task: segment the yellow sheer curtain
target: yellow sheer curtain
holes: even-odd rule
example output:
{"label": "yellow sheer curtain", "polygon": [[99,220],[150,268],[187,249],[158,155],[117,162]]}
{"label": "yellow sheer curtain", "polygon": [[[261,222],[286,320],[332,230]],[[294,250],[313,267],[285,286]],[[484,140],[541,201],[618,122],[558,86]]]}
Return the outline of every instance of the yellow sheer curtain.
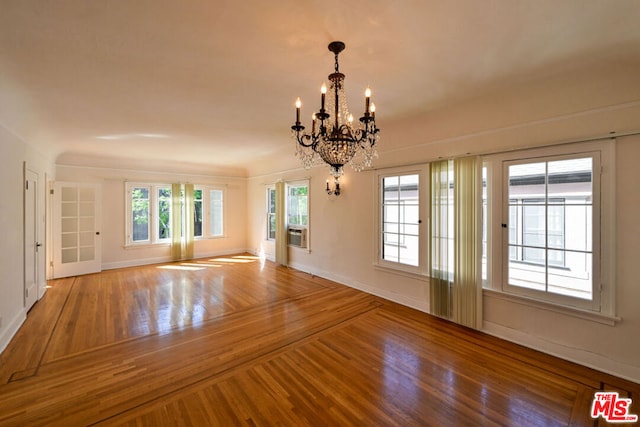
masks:
{"label": "yellow sheer curtain", "polygon": [[182,215],[181,192],[181,184],[177,183],[178,184],[172,184],[172,193],[171,191],[172,199],[171,222],[171,252],[173,261],[182,259]]}
{"label": "yellow sheer curtain", "polygon": [[194,255],[194,185],[189,183],[184,185],[184,218],[183,216],[184,230],[182,252],[183,259],[193,259]]}
{"label": "yellow sheer curtain", "polygon": [[477,329],[481,326],[481,319],[482,315],[480,270],[481,238],[480,232],[481,208],[481,177],[480,162],[477,157],[469,157],[454,160],[454,245],[455,249],[454,262],[453,305],[453,320],[457,323]]}
{"label": "yellow sheer curtain", "polygon": [[457,323],[477,329],[481,326],[482,312],[480,260],[481,228],[481,180],[480,161],[476,156],[431,163],[431,188],[430,209],[431,215],[430,240],[430,309],[432,314],[453,320]]}
{"label": "yellow sheer curtain", "polygon": [[453,275],[453,265],[451,265],[451,253],[453,242],[452,213],[453,203],[451,187],[452,174],[450,173],[452,165],[449,160],[430,163],[431,188],[430,207],[430,236],[429,240],[430,268],[430,310],[432,314],[446,318],[451,318],[451,290]]}
{"label": "yellow sheer curtain", "polygon": [[275,214],[276,220],[276,263],[284,266],[288,265],[288,250],[287,233],[285,217],[286,208],[285,206],[286,196],[285,192],[286,190],[284,182],[278,182],[276,185],[276,210]]}
{"label": "yellow sheer curtain", "polygon": [[184,184],[184,198],[182,191],[182,184],[172,184],[172,200],[171,223],[171,254],[173,260],[193,259],[194,254],[194,184]]}

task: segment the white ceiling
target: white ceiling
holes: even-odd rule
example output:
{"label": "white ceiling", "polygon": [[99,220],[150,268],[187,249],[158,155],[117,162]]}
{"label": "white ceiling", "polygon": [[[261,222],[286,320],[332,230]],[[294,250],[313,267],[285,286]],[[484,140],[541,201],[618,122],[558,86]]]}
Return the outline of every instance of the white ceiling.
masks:
{"label": "white ceiling", "polygon": [[312,111],[318,108],[319,88],[333,68],[333,57],[326,47],[333,40],[345,41],[346,49],[340,56],[340,70],[345,73],[351,111],[359,112],[365,86],[371,85],[384,144],[385,126],[397,130],[407,117],[419,117],[464,101],[494,93],[535,85],[543,78],[595,64],[616,61],[640,70],[640,2],[636,0],[441,0],[437,1],[349,0],[210,1],[200,0],[59,0],[0,0],[0,124],[32,145],[53,152],[61,163],[127,164],[125,159],[140,158],[158,166],[165,162],[209,168],[231,175],[250,175],[253,167],[283,153],[294,156],[290,128],[295,117],[293,104],[297,95],[303,98],[303,120],[309,122]]}

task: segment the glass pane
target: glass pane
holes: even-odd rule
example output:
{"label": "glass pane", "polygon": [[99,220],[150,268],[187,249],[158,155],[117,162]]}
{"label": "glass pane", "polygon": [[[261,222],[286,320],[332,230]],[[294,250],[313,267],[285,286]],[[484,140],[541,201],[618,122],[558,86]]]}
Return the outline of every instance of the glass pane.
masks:
{"label": "glass pane", "polygon": [[94,259],[94,247],[87,247],[83,248],[80,248],[80,261],[90,261]]}
{"label": "glass pane", "polygon": [[399,179],[398,175],[393,177],[389,177],[383,178],[383,198],[385,201],[390,200],[399,200]]}
{"label": "glass pane", "polygon": [[64,218],[61,220],[62,224],[62,230],[60,230],[64,233],[77,232],[78,230],[78,222],[77,218]]}
{"label": "glass pane", "polygon": [[61,213],[62,217],[74,217],[78,215],[78,207],[77,203],[73,202],[63,202],[61,205]]}
{"label": "glass pane", "polygon": [[593,222],[591,205],[568,205],[564,207],[567,220],[565,224],[565,244],[564,248],[571,250],[586,251],[592,252],[592,238]]}
{"label": "glass pane", "polygon": [[74,248],[78,246],[77,235],[77,233],[63,233],[61,236],[61,247],[64,248]]}
{"label": "glass pane", "polygon": [[543,291],[546,291],[546,267],[545,265],[546,261],[544,257],[546,251],[542,250],[538,250],[534,257],[540,261],[538,261],[539,265],[513,261],[509,260],[509,285],[532,289]]}
{"label": "glass pane", "polygon": [[171,216],[172,194],[171,188],[158,188],[158,239],[167,239],[171,237]]}
{"label": "glass pane", "polygon": [[400,245],[399,256],[399,262],[405,264],[415,266],[419,265],[418,259],[419,237],[417,236],[404,236],[404,245]]}
{"label": "glass pane", "polygon": [[406,175],[400,176],[400,199],[407,201],[416,201],[418,198],[418,183],[419,177],[416,173],[412,175]]}
{"label": "glass pane", "polygon": [[133,188],[132,191],[132,241],[145,241],[149,240],[149,190],[146,188]]}
{"label": "glass pane", "polygon": [[509,199],[532,198],[537,198],[544,201],[546,192],[545,187],[545,178],[546,164],[542,162],[529,164],[513,165],[509,166]]}
{"label": "glass pane", "polygon": [[211,216],[210,221],[210,229],[213,236],[223,236],[223,190],[210,190],[211,207],[210,212]]}
{"label": "glass pane", "polygon": [[79,207],[80,207],[79,215],[82,216],[89,217],[93,217],[95,212],[94,207],[95,206],[93,202],[81,202]]}
{"label": "glass pane", "polygon": [[288,214],[288,224],[297,225],[308,225],[308,205],[307,186],[289,187]]}
{"label": "glass pane", "polygon": [[270,214],[269,217],[269,223],[268,228],[269,226],[268,233],[268,238],[271,239],[275,239],[276,227],[276,220],[275,215]]}
{"label": "glass pane", "polygon": [[61,252],[61,261],[63,264],[66,263],[70,263],[77,262],[78,257],[77,256],[77,250],[76,248],[73,248],[69,249],[62,249]]}
{"label": "glass pane", "polygon": [[549,292],[590,300],[592,296],[592,255],[588,253],[565,251],[549,250],[549,258],[563,258],[567,268],[560,269],[550,268],[548,274],[549,288]]}
{"label": "glass pane", "polygon": [[203,221],[202,212],[202,200],[194,200],[194,237],[200,237],[203,235],[202,232]]}
{"label": "glass pane", "polygon": [[276,194],[275,189],[269,189],[268,192],[268,212],[274,214],[275,214],[276,208]]}
{"label": "glass pane", "polygon": [[419,216],[419,174],[414,174],[386,177],[382,181],[383,192],[382,221],[381,227],[383,232],[382,236],[383,248],[382,259],[414,266],[419,265],[418,252]]}
{"label": "glass pane", "polygon": [[78,231],[94,231],[94,217],[82,217],[84,218],[79,218],[80,230]]}
{"label": "glass pane", "polygon": [[518,244],[518,238],[519,210],[518,205],[510,204],[509,209],[509,225],[508,223],[509,231],[509,244]]}
{"label": "glass pane", "polygon": [[76,188],[74,187],[62,187],[61,192],[61,200],[64,202],[77,201],[78,199],[78,193]]}
{"label": "glass pane", "polygon": [[94,246],[94,236],[95,236],[94,232],[82,232],[78,234],[80,235],[79,242],[80,246]]}

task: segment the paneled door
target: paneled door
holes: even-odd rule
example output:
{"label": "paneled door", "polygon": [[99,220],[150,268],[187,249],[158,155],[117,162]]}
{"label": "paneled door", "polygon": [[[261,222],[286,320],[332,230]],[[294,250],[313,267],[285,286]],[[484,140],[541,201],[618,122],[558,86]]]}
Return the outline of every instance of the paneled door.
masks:
{"label": "paneled door", "polygon": [[39,215],[38,210],[38,199],[37,195],[38,179],[38,175],[25,167],[24,196],[24,305],[26,310],[29,310],[38,299],[38,281],[39,261],[40,257],[39,250],[42,246],[38,239],[38,219]]}
{"label": "paneled door", "polygon": [[101,246],[100,231],[101,193],[99,184],[85,183],[55,182],[53,188],[53,205],[54,211],[53,220],[53,253],[53,277],[58,278],[93,273],[101,271]]}

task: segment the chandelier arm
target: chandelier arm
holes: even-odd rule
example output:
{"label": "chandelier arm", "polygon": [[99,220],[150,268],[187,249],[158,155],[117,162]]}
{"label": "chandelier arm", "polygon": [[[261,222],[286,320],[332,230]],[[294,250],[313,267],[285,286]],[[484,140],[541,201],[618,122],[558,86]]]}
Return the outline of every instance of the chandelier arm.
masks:
{"label": "chandelier arm", "polygon": [[[317,145],[318,141],[317,136],[303,133],[300,132],[296,132],[296,139],[298,143],[302,146],[306,148],[307,148],[311,147],[315,152],[315,148]],[[310,142],[305,142],[305,140],[307,140]]]}

